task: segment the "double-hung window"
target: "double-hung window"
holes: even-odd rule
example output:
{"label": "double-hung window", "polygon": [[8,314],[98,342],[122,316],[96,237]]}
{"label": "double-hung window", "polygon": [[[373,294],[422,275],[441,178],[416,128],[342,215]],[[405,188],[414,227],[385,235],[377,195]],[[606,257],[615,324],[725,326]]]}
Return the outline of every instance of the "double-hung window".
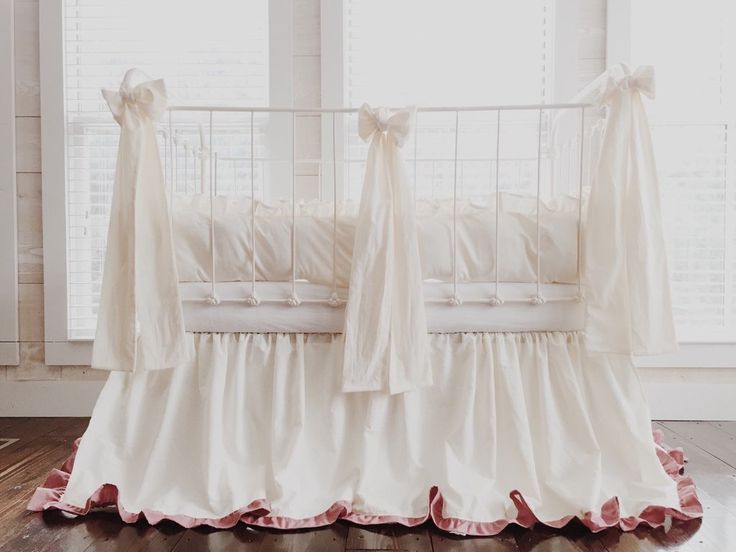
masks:
{"label": "double-hung window", "polygon": [[673,304],[679,339],[683,344],[680,355],[656,362],[671,365],[716,367],[736,365],[736,197],[736,40],[729,25],[736,17],[736,6],[728,0],[708,0],[700,2],[669,2],[665,0],[639,0],[609,3],[608,56],[611,63],[628,62],[632,69],[641,64],[655,66],[656,100],[646,103],[651,125],[663,201],[662,205],[673,294]]}
{"label": "double-hung window", "polygon": [[[577,88],[578,2],[552,0],[429,2],[418,0],[395,2],[387,0],[344,0],[322,3],[322,66],[323,96],[330,104],[358,107],[364,102],[385,106],[477,106],[545,103],[570,100]],[[462,197],[479,201],[488,197],[489,183],[495,170],[497,116],[495,112],[461,112],[456,123],[454,113],[419,113],[414,141],[403,147],[419,199],[440,199],[449,197],[457,181]],[[535,186],[538,121],[537,112],[504,113],[501,143],[501,188],[519,190]],[[366,148],[357,134],[357,116],[341,117],[336,126],[338,157],[348,199],[358,199]],[[324,157],[331,155],[331,131],[329,123],[323,127]],[[542,132],[546,132],[553,114],[545,111]],[[454,161],[456,125],[458,138],[458,165]]]}
{"label": "double-hung window", "polygon": [[[236,4],[223,0],[202,4],[165,1],[62,0],[41,2],[40,19],[42,70],[43,180],[47,363],[82,363],[87,357],[76,355],[77,340],[90,340],[94,331],[118,131],[100,94],[100,87],[117,88],[126,69],[135,65],[154,77],[165,76],[171,103],[293,106],[292,90],[292,10],[290,0],[256,0]],[[727,0],[672,4],[663,0],[608,3],[608,60],[652,64],[657,70],[658,99],[648,103],[660,171],[676,320],[681,341],[698,345],[692,355],[664,360],[671,365],[728,365],[736,342],[736,151],[733,139],[736,120],[736,40],[725,26],[735,10]],[[357,106],[365,100],[375,105],[476,105],[566,102],[592,74],[579,71],[589,53],[581,52],[581,3],[570,0],[423,2],[419,0],[326,0],[321,3],[322,105]],[[419,114],[416,139],[404,147],[418,198],[441,199],[452,195],[453,182],[459,182],[461,196],[478,201],[489,197],[497,135],[493,113],[458,116],[458,166],[454,165],[456,121],[452,114]],[[501,138],[501,185],[505,190],[528,191],[535,185],[537,121],[533,115],[508,115]],[[341,199],[357,200],[366,148],[357,136],[356,119],[349,116],[336,120],[336,145]],[[323,167],[329,168],[333,153],[331,116],[322,117]],[[256,134],[264,148],[288,142],[265,132]],[[544,164],[545,182],[552,191],[550,166]],[[667,13],[668,25],[658,23],[663,12]]]}
{"label": "double-hung window", "polygon": [[[101,88],[117,89],[127,69],[137,67],[153,78],[165,78],[169,104],[265,106],[274,103],[288,106],[291,101],[291,3],[284,0],[181,2],[173,0],[127,0],[63,0],[41,2],[40,19],[42,88],[44,235],[46,310],[47,364],[83,363],[88,357],[88,341],[94,336],[119,131],[100,93]],[[166,114],[160,126],[161,148],[166,148]],[[255,132],[256,141],[266,142],[265,132]],[[196,142],[196,131],[189,141]]]}

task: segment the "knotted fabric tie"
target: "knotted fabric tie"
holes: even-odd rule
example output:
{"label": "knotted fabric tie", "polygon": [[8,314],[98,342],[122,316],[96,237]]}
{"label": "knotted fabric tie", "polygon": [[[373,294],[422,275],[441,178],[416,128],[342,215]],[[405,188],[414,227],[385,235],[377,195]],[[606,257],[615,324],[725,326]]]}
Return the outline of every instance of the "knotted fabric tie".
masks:
{"label": "knotted fabric tie", "polygon": [[376,136],[376,134],[383,134],[392,141],[395,146],[399,148],[403,147],[408,137],[411,130],[411,122],[414,115],[412,111],[407,109],[391,113],[385,108],[378,108],[374,111],[365,103],[358,112],[358,131],[360,138],[367,142]]}
{"label": "knotted fabric tie", "polygon": [[103,95],[117,123],[122,125],[126,114],[141,117],[146,116],[151,122],[157,122],[165,111],[167,102],[165,85],[163,79],[143,82],[134,87],[131,83],[132,78],[139,70],[133,68],[127,72],[118,91],[102,90]]}
{"label": "knotted fabric tie", "polygon": [[348,392],[388,390],[391,394],[408,391],[433,383],[428,358],[428,342],[422,278],[416,227],[415,204],[400,151],[410,132],[414,111],[409,109],[392,112],[384,108],[374,110],[363,104],[358,113],[358,134],[370,144],[353,249],[349,294],[346,310],[344,334],[345,344],[343,372],[343,390]]}
{"label": "knotted fabric tie", "polygon": [[600,105],[605,105],[611,102],[615,95],[625,92],[637,92],[646,96],[651,99],[655,99],[655,85],[654,70],[652,66],[641,66],[632,72],[625,64],[620,64],[613,67],[600,78],[600,85],[597,95],[598,96],[592,99]]}
{"label": "knotted fabric tie", "polygon": [[103,95],[121,129],[96,332],[92,360],[92,368],[124,371],[164,369],[178,365],[191,357],[191,344],[185,332],[165,186],[154,125],[166,109],[166,90],[163,80],[145,81],[134,86],[132,80],[139,72],[133,69],[127,72],[119,91],[102,90]]}

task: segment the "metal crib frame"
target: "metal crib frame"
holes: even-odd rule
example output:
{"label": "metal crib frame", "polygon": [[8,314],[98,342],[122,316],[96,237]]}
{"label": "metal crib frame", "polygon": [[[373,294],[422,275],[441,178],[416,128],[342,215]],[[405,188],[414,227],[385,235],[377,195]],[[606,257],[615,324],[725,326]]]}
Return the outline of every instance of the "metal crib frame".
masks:
{"label": "metal crib frame", "polygon": [[[483,303],[494,307],[506,303],[529,303],[539,306],[549,301],[582,301],[582,195],[584,175],[585,131],[585,109],[594,106],[588,103],[559,103],[553,104],[451,107],[417,107],[417,113],[455,113],[454,130],[452,264],[452,295],[444,300],[427,300],[456,306],[464,303],[458,294],[457,267],[457,205],[459,112],[496,112],[495,227],[494,273],[492,294],[486,298],[466,301],[470,303]],[[254,114],[259,113],[290,113],[292,126],[291,164],[291,293],[289,297],[268,302],[283,303],[295,307],[304,302],[321,303],[336,307],[345,303],[347,297],[339,297],[337,285],[336,256],[337,211],[336,114],[358,113],[358,108],[294,108],[203,106],[169,106],[168,131],[163,131],[166,147],[164,154],[169,160],[172,174],[165,177],[172,183],[171,200],[174,194],[173,184],[180,144],[177,134],[173,131],[172,112],[197,112],[209,114],[209,142],[205,145],[204,129],[200,129],[201,148],[197,151],[187,143],[183,144],[187,166],[190,153],[194,164],[198,158],[201,164],[202,190],[205,182],[204,162],[209,164],[209,189],[211,272],[211,291],[206,301],[213,305],[219,304],[215,260],[214,196],[216,192],[218,154],[213,151],[213,113],[250,113],[251,257],[251,288],[249,296],[233,299],[221,299],[230,302],[240,302],[253,307],[262,303],[256,292],[256,257],[255,230],[256,226],[255,199]],[[542,113],[547,110],[580,110],[580,132],[576,268],[577,272],[577,294],[569,297],[544,298],[541,291],[542,277],[540,209],[542,146]],[[536,210],[536,294],[526,299],[503,299],[499,277],[500,207],[499,172],[501,115],[505,111],[538,111]],[[296,116],[311,114],[332,114],[332,162],[334,190],[332,272],[333,276],[331,294],[323,299],[300,299],[297,293],[296,262]],[[414,166],[416,174],[416,139]]]}

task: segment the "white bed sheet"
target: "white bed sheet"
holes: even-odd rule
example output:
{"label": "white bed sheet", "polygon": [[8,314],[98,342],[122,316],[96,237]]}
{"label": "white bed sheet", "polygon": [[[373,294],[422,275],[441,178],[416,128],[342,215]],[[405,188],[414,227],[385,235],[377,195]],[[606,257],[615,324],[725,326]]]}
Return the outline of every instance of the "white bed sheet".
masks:
{"label": "white bed sheet", "polygon": [[[211,285],[204,283],[181,283],[180,288],[183,301],[186,330],[192,332],[265,332],[342,333],[344,321],[344,306],[333,307],[324,302],[309,302],[310,299],[328,299],[332,289],[327,286],[302,282],[297,282],[297,292],[303,303],[294,308],[283,302],[291,292],[291,285],[283,282],[269,282],[257,283],[257,294],[262,302],[256,308],[239,301],[232,301],[250,296],[250,283],[217,283],[217,295],[221,302],[217,305],[208,304],[206,298],[211,294]],[[542,284],[542,295],[549,300],[543,305],[533,305],[529,299],[537,292],[534,284],[501,283],[500,294],[506,301],[503,305],[492,306],[486,302],[476,303],[472,300],[485,300],[493,294],[494,285],[488,283],[458,284],[458,294],[465,302],[460,306],[451,306],[444,301],[453,293],[451,284],[427,282],[424,286],[427,309],[428,331],[432,333],[476,332],[578,331],[584,327],[584,306],[582,302],[554,300],[577,296],[577,286],[568,284]],[[345,298],[346,290],[340,289],[340,296]]]}
{"label": "white bed sheet", "polygon": [[[499,266],[500,280],[510,282],[536,282],[537,249],[536,244],[536,202],[535,197],[504,193],[500,195]],[[542,281],[549,283],[575,283],[577,279],[577,245],[578,199],[570,196],[559,196],[541,204],[540,212]],[[251,200],[237,196],[219,196],[214,198],[216,278],[222,282],[251,281]],[[201,195],[176,197],[173,210],[173,229],[179,278],[183,282],[211,281],[210,217],[209,196]],[[495,203],[480,205],[464,200],[457,205],[457,277],[461,282],[482,282],[495,279]],[[333,202],[314,201],[297,205],[296,224],[296,277],[317,284],[333,285]],[[260,281],[287,281],[291,279],[291,201],[270,205],[256,201],[256,279]],[[449,282],[452,278],[453,221],[451,200],[421,201],[417,203],[418,240],[423,279]],[[348,286],[358,204],[342,203],[338,205],[336,253],[336,280],[339,287]]]}

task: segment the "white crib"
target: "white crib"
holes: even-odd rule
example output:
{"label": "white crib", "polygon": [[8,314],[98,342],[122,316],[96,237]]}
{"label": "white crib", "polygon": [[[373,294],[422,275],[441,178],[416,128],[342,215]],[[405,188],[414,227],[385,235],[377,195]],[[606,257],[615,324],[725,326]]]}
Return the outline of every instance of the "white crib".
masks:
{"label": "white crib", "polygon": [[[422,158],[422,125],[414,136],[407,164],[414,189],[432,384],[405,392],[346,392],[341,385],[345,301],[349,298],[355,204],[351,204],[354,143],[337,140],[352,109],[293,109],[171,106],[158,135],[173,229],[172,257],[176,258],[185,329],[194,346],[193,357],[165,370],[112,371],[78,450],[35,494],[29,509],[57,508],[79,514],[114,504],[124,521],[172,519],[185,526],[231,527],[239,522],[284,529],[312,527],[344,519],[359,523],[419,524],[429,519],[446,531],[479,535],[496,534],[509,524],[562,526],[575,517],[594,531],[615,525],[627,531],[642,523],[654,526],[702,515],[692,480],[681,475],[682,459],[651,439],[649,415],[631,354],[658,350],[672,340],[664,320],[668,305],[666,263],[638,255],[656,250],[659,214],[648,133],[638,93],[648,91],[647,72],[616,68],[597,80],[592,90],[609,111],[602,123],[589,101],[555,105],[419,108],[418,118],[450,117],[451,126],[433,135],[450,140],[450,157]],[[318,164],[316,196],[303,203],[299,196],[296,128],[299,114],[320,115],[329,161]],[[534,154],[511,163],[504,159],[504,123],[514,124],[512,114],[532,120],[531,132]],[[291,129],[290,154],[271,168],[256,139],[270,125]],[[490,136],[490,156],[462,154],[462,125],[469,112],[486,121],[478,127]],[[655,234],[633,232],[643,220]],[[269,143],[283,153],[284,143]],[[126,88],[121,97],[137,97]],[[444,200],[432,196],[447,189]]]}

